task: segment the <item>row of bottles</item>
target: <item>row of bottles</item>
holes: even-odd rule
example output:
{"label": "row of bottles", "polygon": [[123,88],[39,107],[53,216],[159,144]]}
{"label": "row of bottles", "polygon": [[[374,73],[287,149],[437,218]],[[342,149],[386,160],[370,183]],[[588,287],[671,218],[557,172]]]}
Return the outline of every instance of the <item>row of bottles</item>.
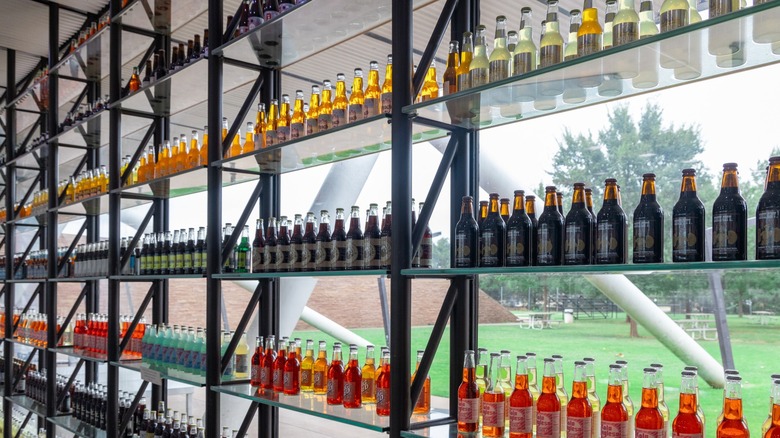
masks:
{"label": "row of bottles", "polygon": [[[194,228],[145,234],[139,246],[131,250],[130,261],[122,274],[129,275],[167,275],[190,274],[205,274],[207,258],[206,237],[206,227],[200,227],[196,233]],[[123,239],[121,243],[122,253],[129,249],[129,243]]]}
{"label": "row of bottles", "polygon": [[[140,339],[140,356],[144,363],[153,367],[164,368],[167,374],[171,375],[192,376],[205,376],[206,360],[207,356],[206,347],[205,329],[173,325],[146,325]],[[248,367],[241,378],[247,378],[249,373]],[[248,358],[241,362],[248,362]]]}
{"label": "row of bottles", "polygon": [[91,23],[89,28],[84,30],[80,31],[78,37],[71,40],[69,49],[69,53],[73,53],[84,44],[98,32],[111,23],[109,14],[105,14],[97,20]]}
{"label": "row of bottles", "polygon": [[[47,388],[47,373],[44,368],[40,371],[35,371],[31,370],[26,373],[25,395],[30,398],[42,404],[47,404],[46,396]],[[71,413],[73,392],[75,387],[75,383],[68,386],[68,376],[57,375],[56,389],[57,399],[57,411],[64,414]]]}
{"label": "row of bottles", "polygon": [[164,48],[156,51],[152,59],[146,61],[143,80],[141,79],[138,67],[134,67],[126,88],[124,94],[128,95],[137,91],[142,87],[148,86],[167,75],[176,71],[184,67],[188,64],[206,56],[208,49],[208,30],[204,29],[203,44],[200,35],[195,34],[192,39],[187,40],[186,46],[182,41],[177,44],[173,44],[170,51],[171,56],[169,59]]}
{"label": "row of bottles", "polygon": [[[21,252],[14,257],[14,265],[19,267],[14,278],[17,279],[40,279],[47,278],[48,258],[49,251],[45,249],[31,251],[23,261],[21,258]],[[61,247],[56,250],[59,269],[58,274],[58,278],[69,277],[73,275],[72,257],[64,261],[68,247]],[[7,268],[5,256],[0,256],[0,275],[4,276]]]}
{"label": "row of bottles", "polygon": [[[108,318],[106,314],[91,313],[88,315],[83,313],[75,316],[75,322],[72,332],[72,343],[75,353],[103,357],[107,356]],[[130,340],[122,354],[122,359],[141,359],[141,341],[146,331],[145,318],[142,317],[132,332]],[[120,315],[120,326],[119,341],[125,337],[133,320],[133,315]]]}
{"label": "row of bottles", "polygon": [[107,94],[104,98],[98,97],[95,101],[91,102],[80,103],[76,110],[67,112],[65,118],[58,126],[58,131],[61,132],[72,126],[93,115],[103,111],[109,108],[110,97]]}
{"label": "row of bottles", "polygon": [[[204,424],[201,418],[197,418],[193,416],[188,417],[186,413],[174,411],[169,408],[166,411],[164,402],[160,401],[157,410],[151,410],[146,409],[146,401],[143,399],[134,413],[134,420],[130,426],[126,431],[126,437],[129,438],[135,436],[142,438],[157,438],[161,437],[172,438],[205,438],[205,432]],[[231,438],[237,434],[234,433],[226,438]]]}
{"label": "row of bottles", "polygon": [[[622,207],[619,187],[615,179],[606,179],[603,204],[598,213],[594,213],[591,193],[584,183],[575,183],[570,211],[564,215],[561,195],[553,185],[546,188],[544,210],[537,220],[532,196],[524,198],[524,191],[515,191],[514,212],[509,216],[508,198],[499,204],[499,194],[491,194],[489,203],[480,206],[480,222],[474,218],[472,197],[463,198],[461,218],[456,228],[456,267],[490,267],[539,265],[628,264],[629,231],[628,217]],[[712,223],[712,261],[747,260],[747,204],[739,192],[737,164],[727,162],[723,168],[723,176],[720,194],[713,204]],[[705,208],[696,192],[695,169],[684,169],[680,197],[672,210],[672,262],[699,262],[705,260],[705,240],[706,218]],[[633,214],[633,263],[662,263],[664,259],[664,212],[656,199],[655,174],[644,174],[640,201]],[[767,173],[766,188],[756,208],[756,260],[780,259],[780,210],[780,157],[772,157]]]}
{"label": "row of bottles", "polygon": [[[271,21],[281,14],[309,1],[307,0],[243,0],[240,11],[239,20],[234,36],[235,37],[250,31],[267,21]],[[228,16],[227,20],[228,24],[232,21],[233,16]]]}
{"label": "row of bottles", "polygon": [[[48,347],[47,332],[47,314],[28,311],[20,316],[18,326],[16,330],[15,337],[18,342],[42,348]],[[69,346],[73,345],[73,329],[71,323],[66,328],[59,340],[57,347]],[[62,325],[65,321],[65,317],[57,316],[57,332],[59,333]],[[17,318],[15,313],[14,319],[16,322]]]}
{"label": "row of bottles", "polygon": [[[193,130],[189,139],[186,134],[181,133],[179,137],[175,137],[171,140],[167,140],[157,148],[149,145],[145,154],[138,160],[125,181],[126,186],[147,182],[159,178],[171,176],[181,172],[205,165],[208,161],[208,141],[207,128],[204,127],[202,143],[200,142],[198,132]],[[130,155],[123,157],[119,175],[124,175],[130,163]]]}
{"label": "row of bottles", "polygon": [[[671,428],[672,436],[704,436],[706,419],[698,403],[698,376],[696,367],[685,367],[681,374],[680,403],[677,415],[673,418],[664,398],[663,366],[655,363],[643,369],[642,401],[636,407],[628,394],[628,363],[620,360],[610,365],[606,398],[603,403],[596,390],[595,360],[588,358],[574,362],[574,377],[570,397],[563,384],[563,358],[558,355],[545,359],[541,387],[537,383],[536,355],[532,352],[517,357],[513,384],[509,382],[511,374],[510,352],[506,350],[492,354],[486,363],[487,350],[481,348],[476,360],[474,350],[466,350],[464,360],[463,379],[458,391],[458,432],[480,432],[487,437],[503,437],[507,430],[510,436],[519,438],[544,437],[592,438],[605,437],[626,438],[631,437],[667,437]],[[716,422],[717,437],[749,437],[749,431],[742,415],[741,380],[736,370],[726,370],[723,410]],[[770,414],[764,423],[762,437],[772,428],[780,433],[780,418],[771,416],[774,410],[780,412],[780,404],[775,404],[780,396],[780,381],[773,375],[772,393]]]}
{"label": "row of bottles", "polygon": [[27,364],[26,358],[14,357],[12,361],[13,374],[6,381],[5,370],[5,359],[0,356],[0,382],[4,385],[9,382],[17,376],[21,375],[21,378],[17,380],[16,385],[12,390],[13,393],[24,393],[26,385],[26,375],[27,371],[36,371],[37,367],[34,363]]}
{"label": "row of bottles", "polygon": [[[4,408],[0,403],[0,434],[6,437],[5,430],[8,430],[10,436],[21,438],[46,438],[46,429],[42,427],[35,433],[35,423],[27,420],[28,411],[18,410],[14,407],[11,414],[11,424],[6,426],[5,421]],[[58,434],[56,438],[61,438]]]}

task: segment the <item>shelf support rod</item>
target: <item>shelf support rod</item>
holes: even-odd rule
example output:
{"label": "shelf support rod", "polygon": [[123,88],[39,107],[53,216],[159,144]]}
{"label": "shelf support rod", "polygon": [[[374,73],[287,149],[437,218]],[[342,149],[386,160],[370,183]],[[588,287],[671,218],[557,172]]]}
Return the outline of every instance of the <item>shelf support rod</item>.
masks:
{"label": "shelf support rod", "polygon": [[260,90],[264,83],[264,77],[261,73],[255,81],[230,128],[222,144],[222,157],[224,158],[228,152],[234,136],[236,135],[240,128],[240,126],[254,103]]}
{"label": "shelf support rod", "polygon": [[240,437],[246,436],[247,432],[256,412],[257,412],[260,403],[256,402],[252,402],[249,409],[246,414],[244,418],[238,431],[237,436]]}
{"label": "shelf support rod", "polygon": [[156,124],[152,123],[147,130],[138,147],[134,153],[126,169],[124,174],[121,175],[121,180],[120,187],[126,185],[128,178],[132,175],[133,169],[143,153],[145,152],[147,143],[151,140],[155,130]]}
{"label": "shelf support rod", "polygon": [[28,412],[24,420],[14,436],[14,438],[19,438],[21,433],[25,428],[29,421],[33,413],[32,411],[28,411]]}
{"label": "shelf support rod", "polygon": [[42,231],[43,227],[38,227],[34,237],[33,237],[23,253],[20,257],[20,263],[14,266],[13,272],[13,276],[15,277],[22,263],[27,257],[32,248],[40,236]]}
{"label": "shelf support rod", "polygon": [[41,180],[43,174],[38,173],[33,180],[30,186],[19,202],[19,206],[14,212],[14,219],[18,218],[18,215],[20,211],[27,202],[32,193],[37,187],[36,187]]}
{"label": "shelf support rod", "polygon": [[255,289],[235,330],[235,333],[230,342],[225,353],[221,358],[220,374],[222,374],[227,367],[232,356],[239,342],[242,335],[249,323],[252,317],[258,303],[262,295],[263,289],[258,282],[258,285]]}
{"label": "shelf support rod", "polygon": [[131,241],[129,242],[128,247],[128,251],[121,256],[119,273],[121,273],[123,269],[128,262],[129,261],[131,248],[133,249],[137,247],[139,241],[141,236],[147,227],[149,223],[154,215],[156,211],[155,205],[153,202],[143,219]]}
{"label": "shelf support rod", "polygon": [[134,413],[137,408],[140,401],[148,386],[149,382],[147,381],[142,381],[141,386],[137,392],[129,408],[126,412],[120,421],[117,432],[117,436],[122,436],[120,429],[125,429],[128,423],[132,418]]}
{"label": "shelf support rod", "polygon": [[67,327],[70,323],[72,319],[75,315],[81,303],[85,297],[88,289],[88,285],[85,285],[82,289],[74,303],[71,307],[63,323],[57,333],[56,338],[58,346],[59,342]]}
{"label": "shelf support rod", "polygon": [[244,209],[235,226],[234,231],[228,239],[227,243],[223,249],[222,247],[222,253],[221,257],[223,261],[227,258],[231,248],[235,246],[240,236],[242,230],[258,201],[259,197],[263,191],[263,184],[262,179],[258,179],[256,186],[249,198],[249,200]]}
{"label": "shelf support rod", "polygon": [[[79,360],[69,378],[65,387],[70,388],[75,380],[82,366],[85,362],[84,358]],[[57,396],[55,408],[60,406],[64,399],[67,392],[68,391],[64,391]]]}
{"label": "shelf support rod", "polygon": [[12,388],[16,388],[17,385],[22,376],[27,372],[33,359],[38,352],[44,350],[33,349],[28,356],[24,363],[22,367],[20,367],[19,372],[14,375]]}
{"label": "shelf support rod", "polygon": [[[31,140],[35,132],[35,129],[39,127],[40,126],[42,121],[42,117],[39,115],[28,133],[25,137],[22,143],[22,146],[27,146]],[[18,112],[28,112],[24,110],[21,110],[17,109]]]}
{"label": "shelf support rod", "polygon": [[233,15],[230,22],[228,23],[227,28],[222,36],[222,44],[227,43],[231,38],[235,31],[238,26],[241,15],[241,11],[243,3],[240,3],[238,9]]}
{"label": "shelf support rod", "polygon": [[425,200],[425,208],[418,214],[420,215],[414,227],[412,234],[412,250],[415,254],[421,244],[427,226],[431,217],[436,204],[453,161],[459,145],[458,136],[451,136],[448,143],[434,177]]}
{"label": "shelf support rod", "polygon": [[434,58],[437,50],[442,40],[453,13],[458,4],[458,0],[447,0],[437,21],[425,50],[418,65],[418,68],[414,75],[412,91],[412,96],[417,96],[421,90],[425,76],[429,66]]}
{"label": "shelf support rod", "polygon": [[121,360],[121,356],[130,340],[132,338],[132,334],[146,310],[152,299],[155,295],[155,289],[152,285],[148,291],[134,316],[132,321],[120,343],[119,348],[119,357]]}
{"label": "shelf support rod", "polygon": [[438,348],[448,321],[453,310],[455,301],[459,293],[457,283],[451,282],[436,320],[424,352],[424,354],[411,385],[411,396],[410,401],[411,403],[408,415],[412,415],[412,410],[421,394],[424,384],[430,370],[436,352]]}
{"label": "shelf support rod", "polygon": [[[41,291],[43,287],[43,283],[40,283],[33,292],[22,310],[21,314],[27,313],[38,295]],[[21,320],[21,317],[15,322],[13,324],[13,328],[11,332],[12,334],[15,333]]]}
{"label": "shelf support rod", "polygon": [[86,230],[87,226],[87,222],[85,220],[76,235],[72,240],[69,246],[57,267],[58,274],[65,265],[66,261],[69,259],[83,234]]}

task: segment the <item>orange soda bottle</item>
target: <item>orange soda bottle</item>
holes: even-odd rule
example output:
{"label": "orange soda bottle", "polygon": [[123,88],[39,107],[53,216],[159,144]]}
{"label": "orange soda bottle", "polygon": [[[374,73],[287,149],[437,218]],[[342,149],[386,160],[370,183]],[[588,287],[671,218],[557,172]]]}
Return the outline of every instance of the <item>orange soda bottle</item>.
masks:
{"label": "orange soda bottle", "polygon": [[617,438],[628,438],[628,429],[629,417],[623,401],[622,389],[623,389],[621,365],[617,364],[610,365],[609,374],[607,396],[607,400],[601,413],[601,436],[605,437],[607,436]]}
{"label": "orange soda bottle", "polygon": [[693,438],[703,438],[704,434],[704,429],[703,424],[697,413],[698,403],[697,394],[698,390],[697,385],[697,374],[692,371],[683,371],[681,375],[681,381],[678,412],[672,423],[672,432],[673,436],[683,436]]}
{"label": "orange soda bottle", "polygon": [[343,406],[346,408],[360,408],[362,405],[362,397],[361,388],[362,376],[361,369],[358,362],[358,346],[351,343],[349,353],[349,359],[344,373],[343,382]]}
{"label": "orange soda bottle", "polygon": [[593,408],[588,398],[587,378],[586,371],[586,362],[582,361],[575,361],[574,377],[572,385],[572,395],[567,405],[567,438],[591,438]]}
{"label": "orange soda bottle", "polygon": [[458,432],[476,432],[479,425],[479,390],[476,383],[474,350],[466,350],[465,353],[462,378],[462,382],[458,389],[458,410],[457,414]]}
{"label": "orange soda bottle", "polygon": [[637,438],[666,438],[663,416],[658,406],[657,371],[655,368],[645,368],[644,371],[641,404],[640,408],[635,416],[635,433]]}

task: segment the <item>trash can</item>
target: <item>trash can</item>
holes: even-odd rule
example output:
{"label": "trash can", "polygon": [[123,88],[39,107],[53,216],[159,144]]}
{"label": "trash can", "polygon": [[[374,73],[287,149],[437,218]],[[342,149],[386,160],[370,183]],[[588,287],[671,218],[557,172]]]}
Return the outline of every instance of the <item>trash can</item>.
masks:
{"label": "trash can", "polygon": [[564,309],[564,311],[563,320],[565,324],[570,324],[574,322],[573,309]]}

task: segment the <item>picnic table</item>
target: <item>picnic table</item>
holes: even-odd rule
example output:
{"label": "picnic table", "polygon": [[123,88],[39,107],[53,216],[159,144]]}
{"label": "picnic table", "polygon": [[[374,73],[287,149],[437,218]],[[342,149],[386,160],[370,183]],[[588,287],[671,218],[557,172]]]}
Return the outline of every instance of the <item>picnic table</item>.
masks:
{"label": "picnic table", "polygon": [[550,318],[555,312],[532,312],[523,317],[519,317],[518,321],[528,329],[542,329],[551,328],[560,324],[562,321],[554,321]]}
{"label": "picnic table", "polygon": [[755,311],[751,314],[758,317],[757,319],[760,325],[768,325],[772,320],[775,313],[770,311]]}
{"label": "picnic table", "polygon": [[718,340],[717,329],[713,326],[715,322],[713,315],[708,313],[686,313],[686,319],[673,320],[695,340],[699,339],[706,340]]}

